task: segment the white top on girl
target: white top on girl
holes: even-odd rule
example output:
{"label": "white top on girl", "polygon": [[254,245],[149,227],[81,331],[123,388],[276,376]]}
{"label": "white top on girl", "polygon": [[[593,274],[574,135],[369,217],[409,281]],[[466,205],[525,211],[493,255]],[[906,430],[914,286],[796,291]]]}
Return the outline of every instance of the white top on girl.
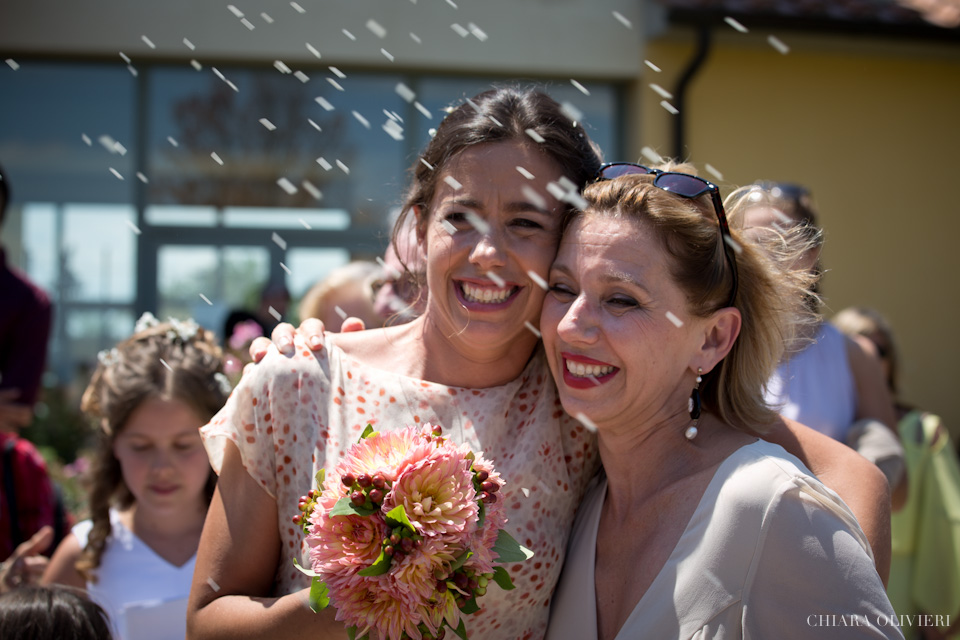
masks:
{"label": "white top on girl", "polygon": [[[98,568],[93,570],[98,582],[87,582],[90,598],[103,607],[110,619],[116,640],[182,640],[186,634],[186,607],[196,559],[195,555],[183,565],[178,567],[168,562],[157,554],[122,523],[119,513],[111,508],[110,515],[112,533],[108,538]],[[92,524],[91,519],[76,524],[72,530],[82,548],[86,547]]]}

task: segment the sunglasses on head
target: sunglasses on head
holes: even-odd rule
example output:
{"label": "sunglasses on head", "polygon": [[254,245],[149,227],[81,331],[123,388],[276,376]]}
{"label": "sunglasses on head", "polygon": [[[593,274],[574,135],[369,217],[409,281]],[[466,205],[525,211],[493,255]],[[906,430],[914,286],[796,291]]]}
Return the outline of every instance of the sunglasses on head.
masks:
{"label": "sunglasses on head", "polygon": [[791,183],[785,183],[769,181],[758,181],[753,184],[759,188],[770,193],[773,197],[784,198],[796,201],[805,196],[810,196],[809,190],[804,186]]}
{"label": "sunglasses on head", "polygon": [[734,306],[738,287],[738,277],[734,246],[719,190],[715,184],[697,176],[676,172],[668,172],[632,163],[608,163],[601,166],[595,181],[609,180],[628,175],[654,175],[653,186],[682,197],[692,199],[709,193],[717,218],[725,256],[731,269],[732,285],[728,306]]}

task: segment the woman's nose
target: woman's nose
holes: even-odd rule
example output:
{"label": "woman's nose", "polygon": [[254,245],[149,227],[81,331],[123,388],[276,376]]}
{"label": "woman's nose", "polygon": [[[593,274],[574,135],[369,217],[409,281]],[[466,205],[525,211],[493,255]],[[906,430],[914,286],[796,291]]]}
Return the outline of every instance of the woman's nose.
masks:
{"label": "woman's nose", "polygon": [[558,325],[557,331],[559,336],[566,342],[571,344],[578,343],[593,343],[597,337],[596,313],[582,292],[567,308]]}
{"label": "woman's nose", "polygon": [[483,272],[487,272],[496,267],[502,267],[506,263],[502,234],[498,233],[495,229],[491,229],[482,234],[471,252],[470,257],[471,263],[475,265]]}

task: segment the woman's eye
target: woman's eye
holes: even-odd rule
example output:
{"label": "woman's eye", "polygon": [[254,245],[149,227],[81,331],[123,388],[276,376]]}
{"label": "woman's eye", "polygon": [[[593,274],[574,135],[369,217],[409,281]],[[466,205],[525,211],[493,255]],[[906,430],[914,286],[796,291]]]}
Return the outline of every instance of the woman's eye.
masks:
{"label": "woman's eye", "polygon": [[617,296],[619,297],[614,297],[609,300],[609,304],[613,305],[613,306],[625,309],[632,308],[639,306],[638,302],[632,298]]}
{"label": "woman's eye", "polygon": [[574,296],[574,292],[567,285],[563,284],[556,283],[550,285],[549,289],[555,296],[563,298],[568,297]]}
{"label": "woman's eye", "polygon": [[466,222],[467,218],[466,214],[464,212],[456,211],[451,211],[443,215],[443,220],[448,222],[452,224],[458,224]]}
{"label": "woman's eye", "polygon": [[522,218],[512,220],[512,225],[520,228],[533,230],[538,229],[542,229],[544,228],[542,224],[534,220]]}

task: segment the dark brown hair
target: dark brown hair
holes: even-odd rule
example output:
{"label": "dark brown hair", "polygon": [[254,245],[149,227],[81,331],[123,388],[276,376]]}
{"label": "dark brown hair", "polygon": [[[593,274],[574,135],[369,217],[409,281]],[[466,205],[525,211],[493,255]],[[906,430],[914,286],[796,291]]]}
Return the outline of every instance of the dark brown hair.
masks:
{"label": "dark brown hair", "polygon": [[112,636],[107,616],[102,608],[73,589],[60,585],[21,587],[0,595],[0,637],[4,640],[111,640]]}
{"label": "dark brown hair", "polygon": [[[420,209],[419,234],[428,219],[440,176],[449,161],[463,151],[474,146],[489,143],[515,141],[530,143],[555,162],[562,169],[562,175],[581,188],[598,173],[601,161],[599,153],[582,126],[564,113],[562,106],[546,93],[533,88],[499,87],[482,92],[453,109],[440,124],[433,138],[411,167],[412,181],[392,234],[392,242],[399,257],[404,256],[396,242],[407,217],[413,214],[415,208]],[[422,278],[417,283],[423,285]]]}
{"label": "dark brown hair", "polygon": [[[91,487],[89,497],[92,525],[87,546],[77,562],[77,570],[89,581],[94,581],[93,570],[97,568],[111,530],[109,511],[111,507],[129,508],[136,500],[124,481],[120,464],[113,452],[113,443],[135,409],[145,400],[156,397],[177,400],[188,406],[201,418],[208,420],[222,407],[229,393],[222,371],[221,351],[211,332],[190,323],[166,322],[141,330],[109,352],[104,354],[81,401],[81,409],[99,423],[99,441],[90,472]],[[217,478],[211,468],[205,494],[209,503]]]}

